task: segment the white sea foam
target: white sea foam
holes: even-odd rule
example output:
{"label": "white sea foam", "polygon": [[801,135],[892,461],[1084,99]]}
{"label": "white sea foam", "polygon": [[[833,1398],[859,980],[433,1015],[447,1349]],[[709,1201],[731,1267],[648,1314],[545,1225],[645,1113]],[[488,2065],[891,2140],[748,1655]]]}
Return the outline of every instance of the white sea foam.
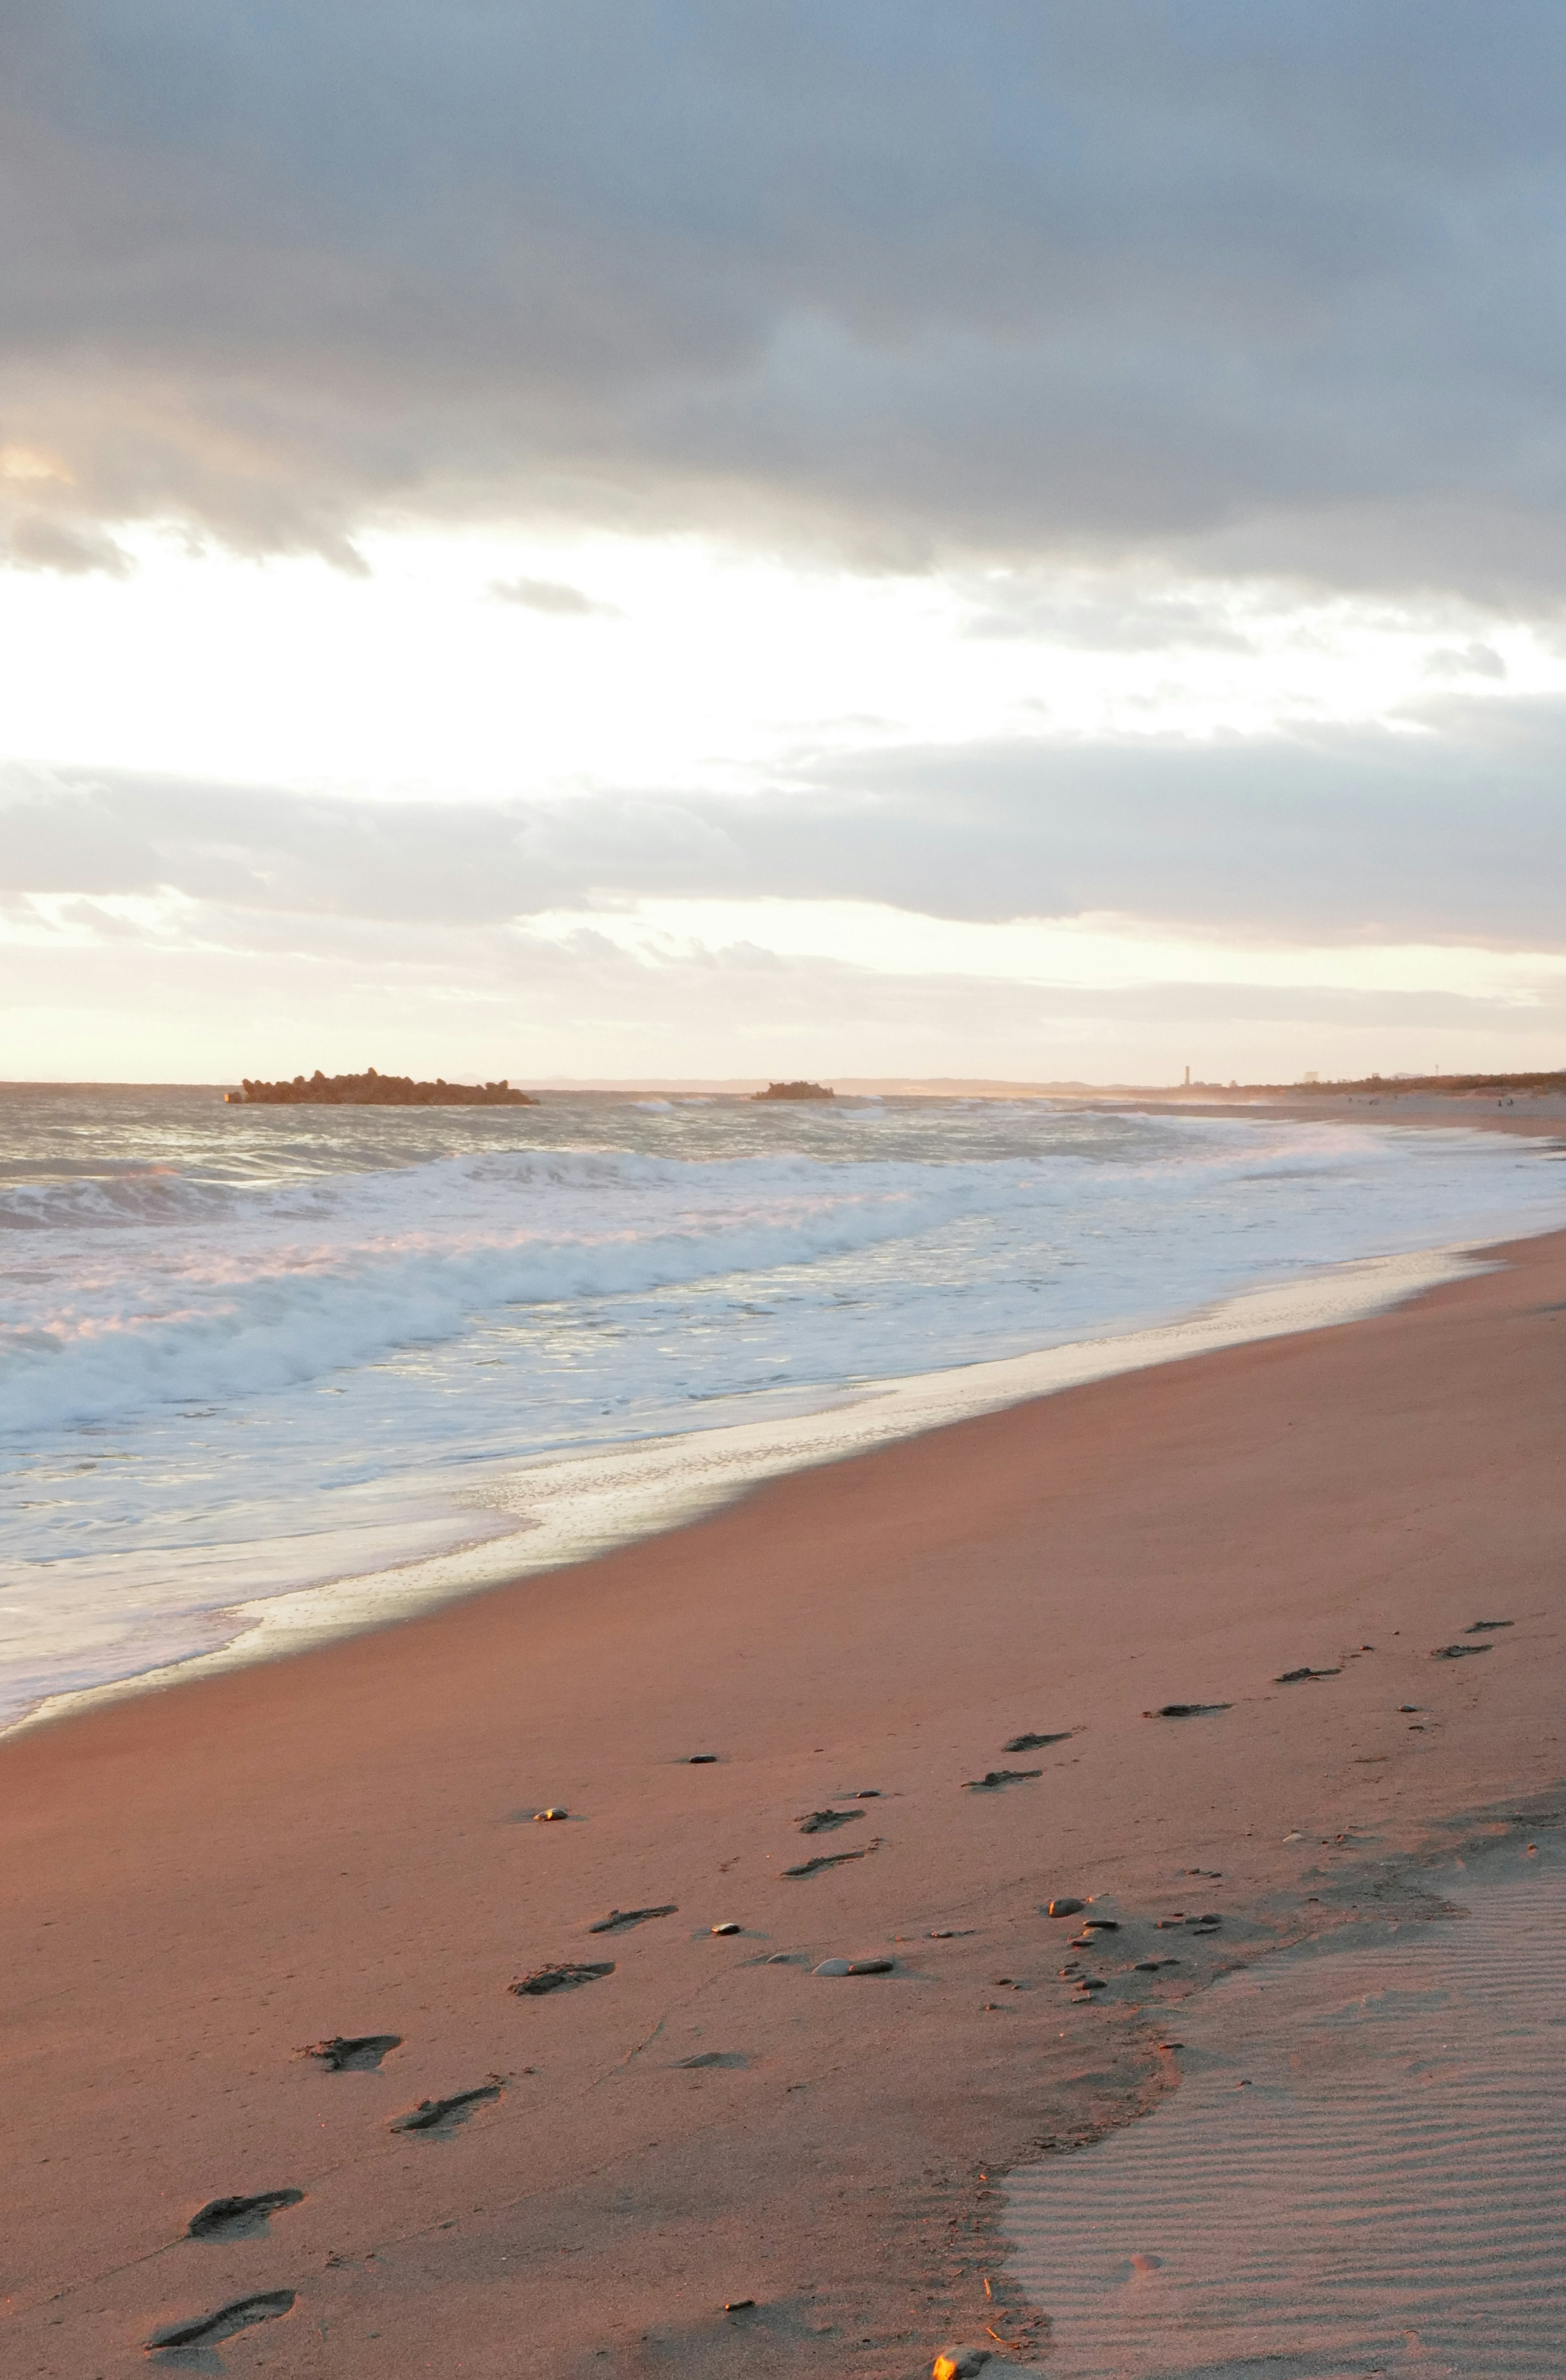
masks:
{"label": "white sea foam", "polygon": [[[1342,1262],[1488,1239],[1566,1220],[1566,1177],[1540,1147],[1477,1134],[1056,1113],[1043,1106],[956,1101],[802,1108],[587,1101],[504,1112],[225,1111],[208,1094],[10,1095],[0,1101],[7,1135],[0,1162],[0,1416],[8,1563],[0,1572],[0,1713],[162,1665],[250,1631],[262,1600],[322,1589],[337,1611],[445,1591],[613,1536],[719,1492],[712,1483],[824,1456],[801,1417],[833,1404],[899,1430],[991,1397],[987,1365],[1130,1336],[1266,1285],[1294,1285]],[[933,1375],[938,1390],[878,1389]]]}

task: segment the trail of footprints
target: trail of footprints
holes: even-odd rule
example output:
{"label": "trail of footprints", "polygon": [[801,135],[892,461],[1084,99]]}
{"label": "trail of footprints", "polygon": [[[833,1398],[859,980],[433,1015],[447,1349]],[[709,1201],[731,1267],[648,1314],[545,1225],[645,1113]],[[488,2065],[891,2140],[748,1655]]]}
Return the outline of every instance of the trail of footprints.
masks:
{"label": "trail of footprints", "polygon": [[[144,2344],[149,2355],[211,2347],[292,2311],[297,2293],[285,2289],[255,2293],[158,2329]],[[303,2190],[288,2188],[212,2200],[189,2219],[188,2238],[219,2242],[268,2235],[272,2217],[303,2202]],[[390,2131],[446,2140],[476,2111],[505,2095],[503,2079],[493,2075],[482,2084],[441,2099],[425,2101],[390,2120]],[[330,2072],[375,2070],[403,2039],[394,2033],[324,2038],[299,2052]],[[1049,1919],[1081,1921],[1066,1946],[1073,1953],[1098,1954],[1135,1921],[1088,1912],[1092,1900],[1064,1894],[1051,1899],[1038,1912]],[[535,1998],[577,1989],[615,1973],[614,1961],[567,1962],[536,1968],[507,1987],[517,1998]],[[677,1913],[677,1904],[665,1903],[611,1912],[585,1928],[589,1935],[618,1934]],[[783,1878],[799,1879],[866,1858],[882,1845],[880,1836],[852,1851],[819,1855],[779,1871]],[[1155,1930],[1205,1938],[1220,1931],[1222,1913],[1176,1911],[1154,1921]],[[1058,1970],[1075,2001],[1092,2003],[1110,1989],[1110,1978],[1086,1971],[1083,1958],[1072,1958]],[[895,1958],[873,1956],[856,1959],[829,1958],[814,1967],[814,1974],[832,1977],[895,1973]],[[833,1831],[864,1816],[863,1810],[832,1808],[807,1812],[795,1821],[802,1835]],[[1041,1769],[996,1769],[963,1783],[962,1791],[989,1792],[1042,1778]],[[709,2051],[675,2062],[680,2070],[746,2070],[750,2060],[743,2053]],[[1171,1702],[1143,1717],[1180,1719],[1220,1715],[1232,1705]],[[1020,1733],[1003,1747],[1011,1755],[1066,1742],[1076,1730]],[[1123,1974],[1156,1976],[1181,1964],[1180,1957],[1167,1953],[1130,1961]],[[1318,1669],[1305,1665],[1276,1677],[1279,1686],[1318,1682],[1342,1674],[1341,1666]],[[1436,1648],[1430,1658],[1449,1661],[1492,1651],[1492,1642],[1459,1642]],[[1472,1622],[1463,1635],[1488,1639],[1515,1624],[1511,1619],[1483,1619]],[[706,1929],[715,1937],[740,1935],[739,1925],[726,1920]],[[686,1755],[689,1767],[716,1765],[722,1755],[709,1752]],[[995,1978],[991,1989],[1026,1990],[1032,1986],[1006,1976]],[[784,1952],[767,1959],[768,1965],[797,1966],[797,1955]],[[957,1939],[958,1928],[930,1929],[926,1940]],[[566,1818],[565,1810],[549,1805],[535,1814],[544,1821]],[[880,1800],[880,1789],[863,1789],[852,1800]],[[1218,1879],[1216,1871],[1187,1870],[1188,1876]],[[1168,2040],[1159,2049],[1177,2050],[1181,2044]]]}

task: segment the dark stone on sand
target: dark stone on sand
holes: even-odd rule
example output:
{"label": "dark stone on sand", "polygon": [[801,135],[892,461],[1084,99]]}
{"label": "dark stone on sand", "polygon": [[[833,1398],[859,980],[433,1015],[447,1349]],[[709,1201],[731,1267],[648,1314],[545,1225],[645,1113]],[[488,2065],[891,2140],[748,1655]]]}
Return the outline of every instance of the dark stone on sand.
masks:
{"label": "dark stone on sand", "polygon": [[295,2293],[290,2290],[274,2290],[235,2301],[209,2313],[176,2323],[154,2333],[145,2343],[148,2351],[216,2344],[255,2325],[285,2315],[295,2304]]}
{"label": "dark stone on sand", "polygon": [[1017,1754],[1046,1747],[1069,1740],[1071,1730],[1053,1733],[1025,1733],[1008,1742],[1002,1749],[1009,1754]]}
{"label": "dark stone on sand", "polygon": [[752,2298],[742,2298],[724,2301],[723,2309],[724,2313],[734,2313],[753,2309],[757,2301]]}
{"label": "dark stone on sand", "polygon": [[719,1756],[710,1753],[689,1755],[686,1765],[713,1765],[717,1763]]}
{"label": "dark stone on sand", "polygon": [[1488,1645],[1472,1645],[1453,1644],[1437,1649],[1430,1658],[1448,1659],[1474,1657],[1487,1653],[1493,1648]]}
{"label": "dark stone on sand", "polygon": [[1077,1915],[1086,1906],[1084,1900],[1068,1896],[1062,1896],[1050,1900],[1047,1906],[1046,1913],[1052,1918],[1064,1918]]}
{"label": "dark stone on sand", "polygon": [[808,1835],[820,1831],[829,1831],[861,1818],[865,1813],[857,1810],[844,1811],[827,1809],[811,1812],[799,1818],[797,1823],[800,1833]]}
{"label": "dark stone on sand", "polygon": [[1273,1682],[1280,1684],[1323,1679],[1341,1673],[1340,1669],[1315,1669],[1304,1667],[1278,1676]]}
{"label": "dark stone on sand", "polygon": [[612,1911],[607,1917],[590,1925],[588,1930],[590,1934],[597,1935],[628,1930],[647,1921],[677,1912],[676,1904],[663,1904],[629,1911]]}
{"label": "dark stone on sand", "polygon": [[1104,1990],[1108,1987],[1105,1979],[1093,1977],[1084,1977],[1080,1981],[1076,1988],[1081,1992],[1090,1994]]}
{"label": "dark stone on sand", "polygon": [[1014,1782],[1038,1780],[1042,1775],[1043,1771],[990,1770],[980,1779],[965,1781],[964,1790],[994,1791]]}
{"label": "dark stone on sand", "polygon": [[887,1956],[856,1960],[830,1959],[819,1963],[813,1971],[817,1975],[832,1977],[886,1973],[894,1971],[895,1961]]}
{"label": "dark stone on sand", "polygon": [[614,1973],[614,1961],[604,1961],[546,1967],[536,1970],[508,1987],[515,1996],[537,1997],[575,1988]]}
{"label": "dark stone on sand", "polygon": [[497,2100],[504,2095],[498,2083],[490,2083],[443,2099],[421,2101],[417,2107],[393,2120],[389,2129],[398,2132],[433,2132],[460,2124],[479,2107]]}
{"label": "dark stone on sand", "polygon": [[725,1921],[713,1925],[710,1928],[710,1934],[715,1937],[729,1937],[740,1935],[742,1928],[736,1922]]}
{"label": "dark stone on sand", "polygon": [[250,2196],[227,2196],[211,2201],[193,2216],[187,2229],[191,2239],[225,2240],[263,2235],[271,2215],[302,2202],[305,2192],[297,2189],[286,2189]]}
{"label": "dark stone on sand", "polygon": [[1097,1931],[1120,1931],[1120,1921],[1105,1917],[1087,1917],[1083,1920],[1083,1929],[1086,1934]]}
{"label": "dark stone on sand", "polygon": [[352,2037],[335,2036],[310,2046],[301,2053],[320,2062],[332,2071],[371,2070],[377,2068],[384,2056],[401,2044],[402,2036],[389,2034]]}
{"label": "dark stone on sand", "polygon": [[550,1822],[565,1820],[569,1815],[568,1811],[563,1807],[551,1805],[541,1808],[534,1813],[535,1822]]}
{"label": "dark stone on sand", "polygon": [[991,2350],[982,2348],[953,2348],[943,2350],[937,2356],[932,2366],[932,2380],[972,2380],[991,2359]]}
{"label": "dark stone on sand", "polygon": [[1184,1718],[1196,1716],[1212,1715],[1225,1711],[1232,1706],[1227,1703],[1206,1705],[1181,1703],[1170,1703],[1154,1711],[1144,1712],[1144,1716],[1155,1716],[1167,1718]]}

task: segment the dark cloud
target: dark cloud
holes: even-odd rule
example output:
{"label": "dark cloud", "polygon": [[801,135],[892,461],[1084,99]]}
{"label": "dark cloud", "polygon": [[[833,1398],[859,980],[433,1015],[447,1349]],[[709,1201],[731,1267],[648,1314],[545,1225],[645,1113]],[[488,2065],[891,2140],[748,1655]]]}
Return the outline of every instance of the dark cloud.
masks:
{"label": "dark cloud", "polygon": [[89,524],[21,510],[11,522],[8,557],[13,565],[75,576],[98,573],[117,577],[128,576],[129,565],[125,552],[113,540]]}
{"label": "dark cloud", "polygon": [[748,796],[588,794],[570,799],[479,804],[350,799],[127,777],[90,779],[15,772],[0,783],[0,892],[96,895],[172,891],[246,913],[470,926],[649,896],[853,899],[974,921],[1116,911],[1232,938],[1488,941],[1511,949],[1563,947],[1560,885],[1566,880],[1566,703],[1447,698],[1390,728],[1183,746],[1010,743],[867,754],[819,765],[787,786]]}
{"label": "dark cloud", "polygon": [[1546,0],[1429,0],[1416,10],[1347,0],[0,0],[0,433],[55,473],[1,481],[78,540],[118,520],[173,513],[251,549],[314,545],[348,564],[365,515],[480,510],[822,539],[893,568],[947,552],[1166,555],[1200,569],[1306,572],[1344,586],[1419,582],[1522,602],[1560,589],[1566,520],[1565,17]]}

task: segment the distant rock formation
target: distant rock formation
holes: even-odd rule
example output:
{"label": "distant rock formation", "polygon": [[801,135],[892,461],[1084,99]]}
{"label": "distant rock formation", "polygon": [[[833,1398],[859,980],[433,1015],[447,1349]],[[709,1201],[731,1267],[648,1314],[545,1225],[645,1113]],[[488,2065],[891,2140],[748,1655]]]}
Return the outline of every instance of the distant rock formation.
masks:
{"label": "distant rock formation", "polygon": [[478,1086],[446,1082],[443,1078],[423,1083],[408,1077],[387,1077],[371,1068],[361,1074],[326,1077],[318,1068],[309,1079],[300,1075],[288,1081],[270,1083],[243,1079],[241,1091],[225,1093],[226,1104],[284,1104],[417,1107],[455,1105],[472,1106],[529,1106],[540,1104],[534,1097],[510,1087],[504,1079]]}
{"label": "distant rock formation", "polygon": [[753,1099],[759,1101],[819,1101],[832,1099],[836,1096],[832,1089],[812,1082],[798,1080],[770,1083],[766,1090],[752,1095]]}

